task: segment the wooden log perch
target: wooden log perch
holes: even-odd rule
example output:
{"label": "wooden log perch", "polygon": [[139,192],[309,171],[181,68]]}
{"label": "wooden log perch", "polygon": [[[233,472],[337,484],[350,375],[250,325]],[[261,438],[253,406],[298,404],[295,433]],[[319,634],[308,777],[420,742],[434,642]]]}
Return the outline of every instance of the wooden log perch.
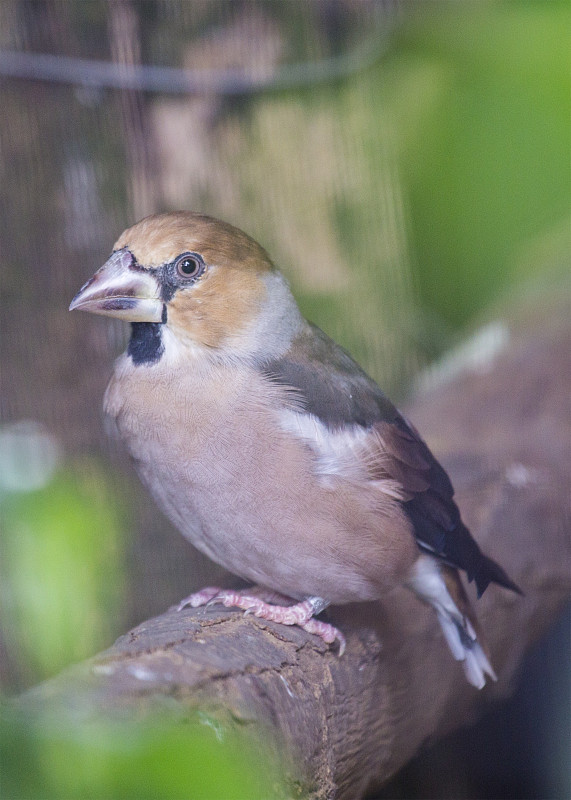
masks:
{"label": "wooden log perch", "polygon": [[38,705],[84,701],[106,716],[118,707],[136,712],[167,696],[185,711],[199,706],[222,709],[230,724],[259,726],[266,738],[273,731],[277,749],[287,743],[297,775],[309,789],[309,797],[355,800],[382,784],[412,757],[422,743],[476,718],[486,704],[510,694],[526,649],[547,629],[571,593],[570,441],[571,329],[566,312],[542,317],[538,325],[494,328],[497,350],[421,393],[406,411],[451,475],[463,517],[483,550],[499,562],[526,593],[523,598],[492,585],[476,606],[499,680],[479,692],[466,682],[461,666],[452,659],[434,614],[404,589],[396,591],[381,604],[364,604],[330,610],[329,618],[347,634],[347,651],[342,657],[311,635],[216,606],[179,612],[173,610],[139,625],[98,657],[27,693],[21,702]]}

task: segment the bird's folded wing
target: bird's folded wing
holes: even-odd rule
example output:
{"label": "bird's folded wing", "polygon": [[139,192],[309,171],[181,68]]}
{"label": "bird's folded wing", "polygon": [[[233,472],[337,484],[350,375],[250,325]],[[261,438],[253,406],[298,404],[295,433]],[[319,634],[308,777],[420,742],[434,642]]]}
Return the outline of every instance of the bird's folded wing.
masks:
{"label": "bird's folded wing", "polygon": [[341,347],[337,345],[319,329],[311,325],[296,339],[286,356],[263,365],[263,372],[272,382],[287,389],[283,396],[296,399],[281,411],[281,421],[284,428],[304,439],[316,454],[316,470],[323,475],[336,475],[357,481],[364,481],[400,501],[411,520],[419,547],[449,564],[466,570],[471,578],[481,555],[479,549],[460,519],[459,511],[453,499],[453,488],[446,472],[437,461],[417,431],[398,411],[377,385]]}

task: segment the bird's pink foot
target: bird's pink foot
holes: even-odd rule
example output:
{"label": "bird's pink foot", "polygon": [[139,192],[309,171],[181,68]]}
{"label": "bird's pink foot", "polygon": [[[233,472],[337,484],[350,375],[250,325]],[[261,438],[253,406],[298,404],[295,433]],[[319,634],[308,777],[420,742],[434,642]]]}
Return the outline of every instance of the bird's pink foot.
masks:
{"label": "bird's pink foot", "polygon": [[339,656],[342,656],[346,647],[346,641],[344,635],[339,629],[332,625],[316,619],[311,618],[299,626],[307,632],[319,636],[326,644],[332,644],[337,640],[339,644]]}
{"label": "bird's pink foot", "polygon": [[327,645],[339,641],[339,655],[343,654],[346,644],[343,634],[335,627],[327,623],[314,619],[313,615],[321,612],[328,604],[320,598],[311,597],[304,601],[298,602],[277,593],[256,587],[248,594],[217,587],[206,587],[181,601],[178,611],[189,605],[194,608],[212,603],[220,603],[227,607],[237,607],[260,618],[288,625],[297,625],[307,632],[320,637]]}

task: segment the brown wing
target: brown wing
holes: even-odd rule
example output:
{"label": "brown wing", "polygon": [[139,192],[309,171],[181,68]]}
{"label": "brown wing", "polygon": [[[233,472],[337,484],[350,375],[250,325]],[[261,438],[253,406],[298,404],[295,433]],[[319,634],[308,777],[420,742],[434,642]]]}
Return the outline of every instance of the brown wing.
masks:
{"label": "brown wing", "polygon": [[454,491],[447,473],[438,462],[414,427],[399,414],[393,422],[381,422],[374,425],[383,444],[383,455],[379,460],[381,476],[398,480],[406,492],[403,507],[413,523],[416,540],[420,549],[449,565],[464,570],[469,580],[475,580],[479,597],[491,581],[517,592],[520,591],[498,564],[483,554],[461,519],[459,510],[453,499]]}

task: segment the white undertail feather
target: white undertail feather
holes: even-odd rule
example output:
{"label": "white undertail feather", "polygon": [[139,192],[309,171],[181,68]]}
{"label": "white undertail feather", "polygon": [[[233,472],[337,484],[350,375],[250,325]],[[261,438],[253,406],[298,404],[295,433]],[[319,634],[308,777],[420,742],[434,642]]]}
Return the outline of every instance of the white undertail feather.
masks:
{"label": "white undertail feather", "polygon": [[435,610],[447,643],[454,658],[461,662],[467,679],[475,688],[482,689],[486,682],[486,675],[495,681],[497,677],[479,641],[473,625],[468,617],[460,609],[450,594],[440,568],[438,561],[430,556],[423,555],[416,561],[409,587],[424,601],[430,604]]}

